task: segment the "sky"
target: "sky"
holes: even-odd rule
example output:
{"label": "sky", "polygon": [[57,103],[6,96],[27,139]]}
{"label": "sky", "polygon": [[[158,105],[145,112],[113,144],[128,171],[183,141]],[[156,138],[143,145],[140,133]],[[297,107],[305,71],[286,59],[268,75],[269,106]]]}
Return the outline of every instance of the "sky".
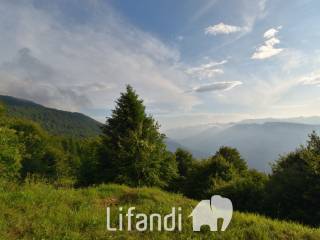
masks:
{"label": "sky", "polygon": [[82,112],[102,122],[109,115],[120,93],[124,91],[126,84],[132,85],[144,102],[149,113],[166,129],[185,126],[221,122],[229,122],[250,118],[307,116],[320,115],[320,13],[320,1],[316,0],[212,0],[141,0],[137,1],[125,0],[0,0],[0,94],[13,96],[31,100],[46,106],[65,110]]}

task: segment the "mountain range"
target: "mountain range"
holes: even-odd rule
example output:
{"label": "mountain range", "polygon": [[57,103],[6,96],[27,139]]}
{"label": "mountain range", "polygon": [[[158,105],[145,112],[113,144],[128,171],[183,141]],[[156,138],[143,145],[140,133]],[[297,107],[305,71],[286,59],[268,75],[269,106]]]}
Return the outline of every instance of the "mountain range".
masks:
{"label": "mountain range", "polygon": [[268,119],[246,120],[237,123],[223,124],[211,124],[206,127],[202,125],[197,130],[196,126],[174,129],[167,131],[168,137],[193,152],[196,157],[207,157],[214,154],[218,150],[220,146],[228,146],[237,148],[243,157],[247,160],[248,164],[251,168],[255,168],[261,171],[269,172],[271,170],[270,163],[275,161],[282,155],[294,150],[302,144],[305,144],[309,134],[313,131],[320,132],[320,117],[312,117],[310,118],[278,119]]}

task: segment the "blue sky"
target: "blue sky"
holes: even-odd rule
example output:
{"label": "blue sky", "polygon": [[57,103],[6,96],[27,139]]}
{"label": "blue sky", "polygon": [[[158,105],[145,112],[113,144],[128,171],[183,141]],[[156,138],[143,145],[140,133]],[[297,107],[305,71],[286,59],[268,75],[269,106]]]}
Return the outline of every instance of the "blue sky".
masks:
{"label": "blue sky", "polygon": [[171,1],[141,0],[137,1],[121,0],[59,0],[55,1],[43,0],[0,0],[0,93],[32,100],[50,107],[83,112],[102,121],[114,106],[114,101],[124,89],[126,84],[131,84],[145,101],[149,113],[153,114],[165,129],[180,126],[233,121],[249,118],[306,116],[319,115],[320,91],[320,17],[318,13],[320,2],[316,0],[294,0],[290,1],[272,0],[181,0]]}

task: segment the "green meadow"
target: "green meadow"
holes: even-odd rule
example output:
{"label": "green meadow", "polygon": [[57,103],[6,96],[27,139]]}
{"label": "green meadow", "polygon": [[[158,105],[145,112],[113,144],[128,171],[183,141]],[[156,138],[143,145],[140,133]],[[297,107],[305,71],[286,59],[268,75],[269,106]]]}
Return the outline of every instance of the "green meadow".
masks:
{"label": "green meadow", "polygon": [[[225,239],[236,240],[277,239],[281,240],[298,239],[315,240],[320,238],[320,230],[314,229],[297,224],[269,219],[258,215],[235,212],[229,228],[224,232],[211,232],[205,228],[198,233],[192,232],[192,220],[188,216],[197,202],[177,194],[168,193],[156,188],[132,188],[122,185],[109,184],[96,186],[83,189],[78,189],[57,186],[35,181],[28,181],[23,184],[19,184],[2,182],[0,190],[0,225],[1,239],[11,240],[16,239],[55,239],[59,240],[66,239],[172,239]],[[182,207],[182,231],[167,232],[154,230],[145,232],[131,231],[122,231],[110,232],[106,230],[106,208],[111,207],[111,214],[112,226],[116,226],[118,222],[118,207],[126,209],[133,206],[137,208],[134,212],[147,213],[159,213],[164,215],[170,212],[172,207]]]}

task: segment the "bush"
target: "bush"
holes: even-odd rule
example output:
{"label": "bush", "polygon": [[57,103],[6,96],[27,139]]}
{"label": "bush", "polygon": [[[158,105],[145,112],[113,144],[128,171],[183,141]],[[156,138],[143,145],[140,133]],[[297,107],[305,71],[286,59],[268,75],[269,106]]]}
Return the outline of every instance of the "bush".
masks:
{"label": "bush", "polygon": [[234,209],[239,211],[246,212],[263,212],[264,208],[264,200],[266,196],[265,187],[268,181],[268,176],[255,170],[249,170],[244,176],[236,178],[230,182],[223,186],[217,188],[214,192],[214,194],[218,194],[229,198],[233,201]]}

